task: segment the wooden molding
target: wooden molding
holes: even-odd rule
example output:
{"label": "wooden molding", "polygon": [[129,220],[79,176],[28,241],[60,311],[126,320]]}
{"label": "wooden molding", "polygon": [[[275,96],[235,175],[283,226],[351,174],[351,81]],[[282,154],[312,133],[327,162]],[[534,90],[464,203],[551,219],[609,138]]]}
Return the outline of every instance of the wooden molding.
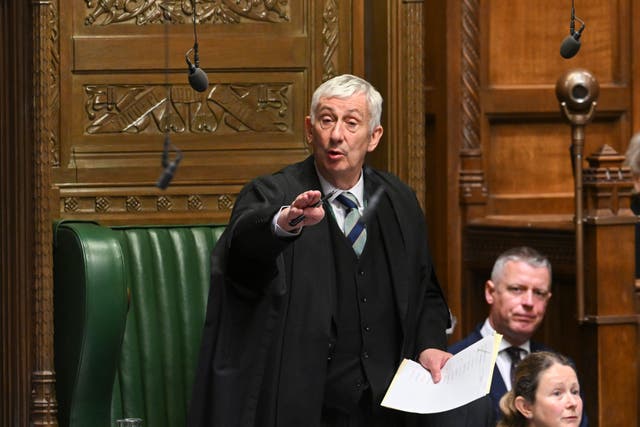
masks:
{"label": "wooden molding", "polygon": [[402,55],[404,59],[403,69],[399,74],[400,79],[404,82],[405,99],[407,100],[406,111],[406,119],[407,151],[406,155],[407,167],[407,182],[414,190],[423,209],[425,208],[426,180],[425,141],[425,106],[423,97],[413,95],[424,93],[424,81],[425,77],[424,60],[424,2],[404,2],[402,9],[402,40],[400,44],[403,50]]}
{"label": "wooden molding", "polygon": [[35,358],[31,381],[32,381],[31,421],[34,426],[57,426],[57,404],[55,386],[53,337],[54,333],[53,316],[53,272],[52,249],[52,225],[49,198],[52,184],[51,177],[51,167],[58,160],[53,155],[58,147],[56,143],[59,139],[57,96],[51,95],[59,93],[58,67],[59,50],[58,29],[59,17],[59,5],[57,0],[49,1],[33,1],[34,54],[34,70],[37,77],[34,81],[34,115],[36,122],[34,148],[35,185],[34,196],[36,213],[34,230],[35,240],[34,275],[33,291],[34,297],[34,350]]}
{"label": "wooden molding", "polygon": [[152,189],[148,186],[125,186],[104,188],[99,186],[90,187],[66,185],[59,188],[58,197],[58,217],[68,219],[95,220],[108,224],[159,223],[226,223],[242,185],[221,185],[217,186],[207,185],[173,185],[167,190]]}
{"label": "wooden molding", "polygon": [[596,152],[587,157],[589,167],[583,170],[583,181],[586,204],[586,214],[585,218],[588,223],[599,223],[597,224],[628,222],[635,223],[637,219],[635,214],[631,210],[631,201],[633,186],[633,180],[628,166],[623,166],[624,156],[620,154],[610,146],[604,145]]}
{"label": "wooden molding", "polygon": [[325,0],[322,13],[322,40],[323,44],[322,57],[322,82],[330,79],[338,74],[337,70],[339,69],[337,52],[339,43],[340,24],[339,17],[339,6],[335,0]]}
{"label": "wooden molding", "polygon": [[484,173],[482,165],[482,152],[480,142],[480,123],[481,119],[480,98],[480,75],[479,71],[480,63],[479,6],[478,0],[462,0],[462,58],[461,63],[462,85],[461,146],[460,153],[461,163],[459,175],[460,196],[460,203],[464,205],[469,204],[486,204],[488,192],[485,183]]}

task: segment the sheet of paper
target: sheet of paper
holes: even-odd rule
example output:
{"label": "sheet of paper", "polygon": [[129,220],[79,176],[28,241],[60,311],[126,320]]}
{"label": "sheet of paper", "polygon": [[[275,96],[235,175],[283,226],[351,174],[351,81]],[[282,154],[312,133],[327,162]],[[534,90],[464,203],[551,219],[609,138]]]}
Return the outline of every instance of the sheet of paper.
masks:
{"label": "sheet of paper", "polygon": [[383,406],[408,412],[426,414],[446,411],[466,404],[489,393],[493,371],[502,335],[497,334],[484,338],[473,345],[463,350],[448,360],[442,371],[442,379],[438,384],[433,383],[430,373],[418,363],[408,359],[403,360],[393,379],[381,404]]}

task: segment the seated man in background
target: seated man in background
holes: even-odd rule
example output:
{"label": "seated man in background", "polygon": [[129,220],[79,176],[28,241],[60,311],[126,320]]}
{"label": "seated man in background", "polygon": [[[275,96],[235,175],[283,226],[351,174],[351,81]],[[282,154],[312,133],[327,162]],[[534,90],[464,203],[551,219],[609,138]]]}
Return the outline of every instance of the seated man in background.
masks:
{"label": "seated man in background", "polygon": [[[530,340],[533,335],[542,322],[551,294],[551,281],[552,273],[550,261],[537,251],[529,247],[522,246],[510,249],[501,254],[494,263],[490,279],[485,283],[485,298],[490,307],[488,318],[469,335],[462,340],[449,347],[449,351],[454,354],[459,352],[488,335],[498,333],[503,335],[490,390],[490,395],[497,417],[499,417],[499,400],[512,386],[512,379],[517,365],[524,357],[533,352],[551,350],[541,344]],[[588,426],[586,416],[583,416],[581,426]]]}

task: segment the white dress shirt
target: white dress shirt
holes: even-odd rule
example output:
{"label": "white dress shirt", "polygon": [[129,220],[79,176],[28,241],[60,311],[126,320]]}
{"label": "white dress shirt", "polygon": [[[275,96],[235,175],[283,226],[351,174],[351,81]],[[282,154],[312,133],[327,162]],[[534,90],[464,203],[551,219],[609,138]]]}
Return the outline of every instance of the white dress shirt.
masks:
{"label": "white dress shirt", "polygon": [[[338,189],[329,183],[319,172],[316,167],[316,172],[320,182],[323,194],[329,194],[332,190],[337,190],[329,202],[330,207],[337,224],[341,230],[344,230],[344,222],[347,210],[345,206],[335,199],[339,194],[345,192],[351,192],[355,197],[358,204],[358,210],[362,216],[364,208],[364,183],[362,172],[359,179],[355,185],[349,189],[345,190]],[[277,236],[288,237],[298,235],[301,231],[302,227],[298,228],[295,232],[289,232],[281,228],[277,223],[280,213],[284,209],[288,207],[288,205],[281,207],[280,211],[275,214],[272,222],[273,230]]]}
{"label": "white dress shirt", "polygon": [[[506,340],[504,336],[500,343],[498,355],[496,361],[496,365],[504,381],[507,390],[511,390],[512,387],[510,375],[511,364],[511,360],[505,349],[513,345]],[[486,319],[480,331],[482,337],[493,335],[496,332],[490,324],[488,319]],[[527,341],[518,347],[524,350],[525,352],[522,357],[530,353],[530,341]]]}

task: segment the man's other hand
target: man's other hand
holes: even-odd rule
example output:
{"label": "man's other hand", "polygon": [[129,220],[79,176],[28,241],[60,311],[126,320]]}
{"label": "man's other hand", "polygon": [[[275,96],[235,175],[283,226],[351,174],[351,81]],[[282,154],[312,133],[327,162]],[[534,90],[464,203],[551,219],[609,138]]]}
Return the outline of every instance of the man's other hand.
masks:
{"label": "man's other hand", "polygon": [[434,383],[438,383],[441,379],[441,370],[449,359],[453,356],[452,354],[438,349],[432,348],[430,349],[426,349],[421,352],[419,356],[419,361],[422,366],[430,372]]}

